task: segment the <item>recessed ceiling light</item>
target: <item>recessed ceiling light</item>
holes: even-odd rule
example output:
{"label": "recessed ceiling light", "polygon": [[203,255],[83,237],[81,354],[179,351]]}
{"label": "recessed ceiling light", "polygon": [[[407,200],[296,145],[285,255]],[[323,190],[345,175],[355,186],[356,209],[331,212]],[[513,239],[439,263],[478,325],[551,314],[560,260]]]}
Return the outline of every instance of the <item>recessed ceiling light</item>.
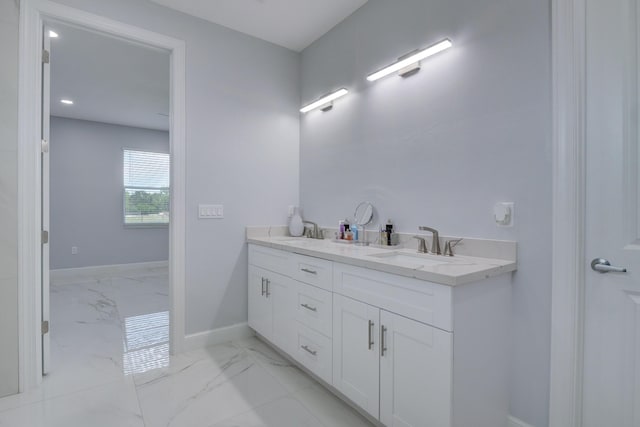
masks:
{"label": "recessed ceiling light", "polygon": [[50,30],[49,31],[49,37],[52,38],[57,38],[59,37],[58,33],[54,32],[56,31]]}
{"label": "recessed ceiling light", "polygon": [[69,105],[73,105],[75,103],[71,100],[69,99],[62,99],[59,101],[63,104]]}

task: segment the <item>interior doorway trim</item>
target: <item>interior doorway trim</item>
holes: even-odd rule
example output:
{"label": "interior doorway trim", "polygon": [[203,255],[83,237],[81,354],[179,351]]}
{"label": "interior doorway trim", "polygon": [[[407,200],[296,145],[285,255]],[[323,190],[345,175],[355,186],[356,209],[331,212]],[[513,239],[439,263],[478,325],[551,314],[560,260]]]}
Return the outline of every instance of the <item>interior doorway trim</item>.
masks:
{"label": "interior doorway trim", "polygon": [[552,301],[549,427],[579,427],[582,423],[582,399],[585,271],[584,250],[585,246],[586,154],[586,0],[552,0],[553,112],[553,210]]}
{"label": "interior doorway trim", "polygon": [[185,332],[185,160],[186,144],[185,121],[185,79],[186,69],[184,41],[146,30],[46,0],[22,0],[20,6],[19,62],[19,92],[18,205],[19,219],[18,229],[19,343],[19,365],[20,391],[24,392],[38,385],[42,380],[40,326],[41,319],[40,310],[41,298],[39,290],[41,271],[40,236],[41,213],[40,208],[40,179],[41,73],[41,54],[42,27],[45,20],[54,20],[80,26],[169,51],[171,56],[170,121],[171,183],[171,209],[169,263],[169,273],[171,308],[170,346],[172,354],[181,352],[184,346]]}

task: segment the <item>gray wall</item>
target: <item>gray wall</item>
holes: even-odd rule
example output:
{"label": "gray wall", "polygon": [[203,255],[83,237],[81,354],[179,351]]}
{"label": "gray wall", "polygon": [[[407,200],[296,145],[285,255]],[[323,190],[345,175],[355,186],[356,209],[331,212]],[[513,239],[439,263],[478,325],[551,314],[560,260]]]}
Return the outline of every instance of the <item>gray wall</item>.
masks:
{"label": "gray wall", "polygon": [[18,227],[17,210],[17,153],[18,143],[17,139],[18,70],[18,26],[19,16],[17,4],[12,0],[2,0],[0,4],[0,73],[0,344],[0,396],[16,393],[18,389],[18,373],[17,260],[17,231]]}
{"label": "gray wall", "polygon": [[[245,241],[245,226],[249,224],[286,224],[287,205],[298,203],[299,141],[299,54],[223,27],[141,0],[60,0],[61,3],[186,41],[186,106],[187,110],[186,171],[186,332],[191,334],[243,322],[247,320],[247,257]],[[225,208],[225,220],[198,220],[198,203],[223,203]]]}
{"label": "gray wall", "polygon": [[[50,133],[51,146],[50,153],[50,243],[50,269],[82,267],[168,260],[169,228],[124,228],[123,223],[123,148],[139,149],[144,151],[169,152],[169,136],[167,132],[56,117],[52,117]],[[71,246],[79,247],[77,255],[71,253]]]}
{"label": "gray wall", "polygon": [[[510,370],[511,414],[538,427],[548,424],[550,320],[551,147],[550,6],[548,1],[474,0],[372,0],[302,53],[302,102],[344,85],[353,92],[335,103],[334,109],[327,113],[316,111],[303,116],[301,123],[301,203],[308,219],[335,226],[339,219],[351,214],[359,200],[372,200],[382,220],[392,218],[402,232],[416,232],[419,225],[430,225],[449,235],[517,240],[519,253],[518,270],[513,279],[512,349]],[[420,73],[407,79],[394,76],[370,84],[364,77],[409,51],[446,38],[452,39],[455,48],[424,62]],[[495,227],[491,207],[498,201],[512,201],[516,204],[515,227],[507,229]]]}

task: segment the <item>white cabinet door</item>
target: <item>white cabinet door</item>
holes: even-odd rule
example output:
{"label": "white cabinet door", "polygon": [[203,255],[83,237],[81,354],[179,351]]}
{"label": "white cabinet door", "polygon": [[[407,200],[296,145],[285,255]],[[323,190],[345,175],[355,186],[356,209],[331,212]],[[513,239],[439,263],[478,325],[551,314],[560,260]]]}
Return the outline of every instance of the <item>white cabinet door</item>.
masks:
{"label": "white cabinet door", "polygon": [[334,298],[333,369],[333,386],[377,419],[379,413],[379,309],[369,305],[334,293]]}
{"label": "white cabinet door", "polygon": [[248,293],[248,325],[261,335],[268,339],[271,339],[272,333],[272,315],[271,302],[266,297],[266,283],[267,277],[270,273],[267,271],[249,264]]}
{"label": "white cabinet door", "polygon": [[386,426],[403,427],[447,427],[451,426],[452,370],[452,334],[419,322],[382,310],[380,316],[381,330],[380,387],[380,419]]}
{"label": "white cabinet door", "polygon": [[272,332],[271,341],[287,353],[291,354],[295,351],[297,339],[297,333],[295,320],[296,314],[296,283],[290,278],[274,273],[269,273],[265,276],[266,280],[266,298],[271,305],[272,319]]}

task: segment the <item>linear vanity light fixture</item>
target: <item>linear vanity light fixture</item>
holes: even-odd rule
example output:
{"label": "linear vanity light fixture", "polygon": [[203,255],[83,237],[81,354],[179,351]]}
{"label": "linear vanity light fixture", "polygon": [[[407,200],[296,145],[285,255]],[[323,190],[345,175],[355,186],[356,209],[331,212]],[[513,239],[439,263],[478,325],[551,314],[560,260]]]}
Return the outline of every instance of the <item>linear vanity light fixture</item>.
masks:
{"label": "linear vanity light fixture", "polygon": [[315,109],[319,108],[323,111],[328,111],[332,109],[333,105],[333,101],[347,94],[349,90],[342,88],[338,90],[328,94],[309,104],[300,109],[300,113],[306,113]]}
{"label": "linear vanity light fixture", "polygon": [[445,39],[437,43],[426,48],[415,51],[401,57],[396,62],[373,73],[367,76],[367,80],[372,82],[395,72],[400,72],[399,74],[404,77],[407,77],[416,73],[420,68],[420,61],[447,49],[452,47],[452,43],[449,39]]}

